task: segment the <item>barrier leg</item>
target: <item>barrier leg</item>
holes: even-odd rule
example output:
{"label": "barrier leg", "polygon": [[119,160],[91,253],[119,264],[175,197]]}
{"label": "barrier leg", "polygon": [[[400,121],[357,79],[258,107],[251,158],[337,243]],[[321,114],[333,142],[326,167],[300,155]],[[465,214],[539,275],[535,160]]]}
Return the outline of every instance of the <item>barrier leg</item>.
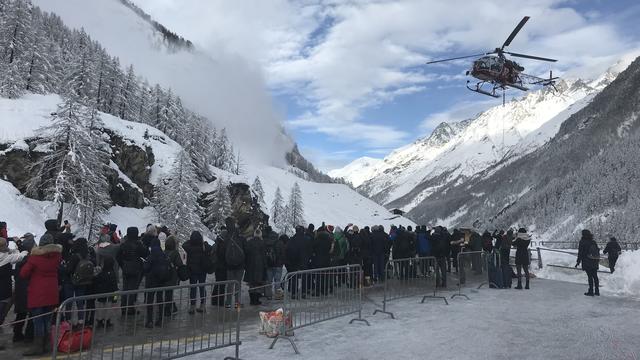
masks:
{"label": "barrier leg", "polygon": [[273,349],[278,339],[282,338],[288,340],[290,343],[295,352],[295,353],[299,355],[300,353],[295,343],[291,337],[284,335],[279,335],[275,337],[272,343],[269,348],[269,349]]}
{"label": "barrier leg", "polygon": [[427,300],[425,299],[440,299],[444,301],[446,305],[450,305],[449,304],[445,296],[429,295],[425,295],[427,296],[423,296],[421,303],[423,303]]}
{"label": "barrier leg", "polygon": [[370,326],[370,324],[366,319],[362,319],[362,315],[360,310],[358,317],[359,318],[355,318],[351,320],[350,320],[349,324],[351,324],[356,321],[363,322],[368,326]]}
{"label": "barrier leg", "polygon": [[394,313],[386,311],[386,301],[383,300],[383,310],[377,309],[373,312],[373,315],[376,315],[377,313],[381,313],[389,315],[392,319],[395,319]]}
{"label": "barrier leg", "polygon": [[467,295],[459,293],[460,294],[453,294],[451,298],[451,299],[455,299],[453,298],[460,296],[458,297],[463,297],[467,299],[467,300],[471,300],[470,299]]}

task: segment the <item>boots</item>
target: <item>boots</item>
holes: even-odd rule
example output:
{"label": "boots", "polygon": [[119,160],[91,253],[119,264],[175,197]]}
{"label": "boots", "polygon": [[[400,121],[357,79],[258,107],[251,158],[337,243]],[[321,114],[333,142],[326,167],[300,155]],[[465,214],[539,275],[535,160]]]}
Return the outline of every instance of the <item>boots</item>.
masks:
{"label": "boots", "polygon": [[600,296],[599,287],[596,287],[594,293],[595,296]]}
{"label": "boots", "polygon": [[589,291],[583,294],[586,296],[594,296],[593,288],[589,288],[588,290]]}
{"label": "boots", "polygon": [[515,288],[515,289],[519,289],[519,290],[523,289],[520,277],[518,280],[518,283],[516,287]]}
{"label": "boots", "polygon": [[530,289],[529,282],[529,278],[526,279],[525,289]]}
{"label": "boots", "polygon": [[23,354],[23,356],[39,356],[44,354],[44,346],[45,338],[47,337],[39,336],[34,336],[34,340],[33,342],[27,350]]}
{"label": "boots", "polygon": [[188,311],[188,314],[192,315],[195,314],[195,305],[193,304],[194,305],[190,305],[190,307]]}

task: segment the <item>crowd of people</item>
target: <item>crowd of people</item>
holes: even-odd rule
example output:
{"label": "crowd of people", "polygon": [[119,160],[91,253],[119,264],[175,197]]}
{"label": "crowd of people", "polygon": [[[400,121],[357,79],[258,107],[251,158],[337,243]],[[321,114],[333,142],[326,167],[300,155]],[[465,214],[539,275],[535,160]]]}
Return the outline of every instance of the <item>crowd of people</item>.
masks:
{"label": "crowd of people", "polygon": [[[262,297],[268,300],[281,297],[286,285],[282,282],[284,273],[352,264],[362,265],[365,285],[385,281],[387,262],[391,259],[409,259],[419,257],[434,257],[433,270],[436,276],[436,287],[447,288],[447,273],[459,272],[458,253],[470,252],[470,269],[480,269],[481,253],[497,255],[498,264],[493,264],[497,271],[508,271],[498,287],[511,287],[512,270],[509,264],[511,250],[515,248],[517,289],[530,289],[530,251],[531,237],[525,229],[479,233],[469,229],[455,229],[451,231],[444,227],[410,226],[391,226],[388,231],[381,225],[360,228],[352,223],[344,227],[322,224],[316,229],[314,225],[296,227],[294,235],[279,234],[268,226],[252,229],[249,234],[241,234],[235,220],[229,216],[212,246],[198,230],[191,233],[189,239],[183,243],[167,227],[149,224],[141,235],[137,227],[128,227],[123,237],[115,224],[105,224],[97,239],[75,238],[68,221],[46,220],[44,233],[37,242],[33,234],[27,233],[19,237],[8,237],[6,223],[0,223],[0,326],[13,304],[15,315],[13,326],[13,342],[31,343],[24,356],[41,355],[50,349],[48,334],[54,311],[61,311],[64,319],[79,325],[88,324],[109,329],[114,323],[114,309],[119,309],[121,316],[136,315],[137,295],[124,295],[119,298],[109,295],[119,290],[161,289],[144,293],[144,321],[147,328],[160,326],[178,310],[173,301],[173,291],[167,288],[187,281],[194,286],[190,287],[188,315],[206,312],[207,300],[213,305],[229,308],[242,306],[240,287],[230,290],[222,285],[212,287],[212,294],[207,294],[205,285],[208,273],[214,275],[216,281],[231,280],[248,283],[250,305],[260,305]],[[600,295],[597,271],[597,246],[589,230],[584,230],[579,248],[578,262],[589,276],[589,290],[585,295]],[[298,284],[288,290],[311,296],[321,290],[317,280],[310,279],[298,289]],[[606,248],[613,271],[620,248],[613,238]],[[106,294],[94,300],[67,302],[64,310],[56,308],[66,299],[92,294]],[[12,250],[9,246],[10,240],[16,242]],[[72,304],[77,310],[73,318]]]}

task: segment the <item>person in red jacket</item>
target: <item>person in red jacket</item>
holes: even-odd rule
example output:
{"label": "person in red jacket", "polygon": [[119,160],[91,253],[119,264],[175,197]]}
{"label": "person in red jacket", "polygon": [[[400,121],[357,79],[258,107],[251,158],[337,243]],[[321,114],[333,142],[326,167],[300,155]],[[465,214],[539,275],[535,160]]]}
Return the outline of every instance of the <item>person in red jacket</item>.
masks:
{"label": "person in red jacket", "polygon": [[27,305],[33,318],[34,330],[34,341],[32,347],[23,354],[25,356],[37,356],[47,353],[50,349],[48,342],[48,328],[51,322],[51,312],[59,303],[58,280],[58,270],[61,259],[62,246],[54,243],[54,238],[49,234],[45,234],[40,239],[38,247],[33,248],[25,263],[20,270],[20,278],[29,279]]}

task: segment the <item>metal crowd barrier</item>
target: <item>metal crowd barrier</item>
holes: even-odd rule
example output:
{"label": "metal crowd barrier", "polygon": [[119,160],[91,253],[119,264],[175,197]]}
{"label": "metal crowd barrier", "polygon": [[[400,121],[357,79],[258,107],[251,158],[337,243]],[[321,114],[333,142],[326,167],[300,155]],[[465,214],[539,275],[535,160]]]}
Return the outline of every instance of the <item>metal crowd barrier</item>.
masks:
{"label": "metal crowd barrier", "polygon": [[[228,357],[224,359],[239,359],[240,335],[240,307],[228,309],[224,307],[225,299],[240,289],[240,283],[236,281],[220,281],[205,283],[143,289],[74,297],[63,301],[57,314],[52,336],[53,346],[52,359],[68,358],[81,359],[172,359],[223,348],[235,347],[235,357]],[[71,329],[66,325],[73,321],[78,324]],[[206,306],[213,299],[218,306]],[[199,289],[205,289],[206,295],[201,293]]]}
{"label": "metal crowd barrier", "polygon": [[458,288],[458,292],[452,295],[451,298],[462,297],[469,299],[468,295],[462,293],[462,288],[472,286],[479,288],[488,283],[487,278],[487,254],[483,251],[470,251],[459,253],[457,257],[458,265],[458,280],[457,284]]}
{"label": "metal crowd barrier", "polygon": [[283,303],[283,309],[286,320],[282,324],[279,334],[274,339],[269,348],[273,349],[277,341],[282,338],[288,340],[292,346],[296,354],[299,354],[298,348],[292,338],[294,330],[330,320],[350,315],[357,314],[349,323],[357,321],[370,325],[368,321],[362,318],[363,272],[360,265],[340,266],[300,271],[288,273],[285,278],[286,285]]}
{"label": "metal crowd barrier", "polygon": [[[384,297],[382,303],[382,309],[376,309],[373,314],[382,313],[386,314],[395,319],[395,314],[387,310],[387,303],[394,300],[416,296],[423,295],[421,303],[430,298],[441,299],[448,305],[447,297],[441,296],[437,296],[436,269],[438,265],[435,257],[420,257],[416,258],[397,259],[389,261],[386,268],[384,283]],[[446,273],[446,263],[443,263],[444,270]]]}
{"label": "metal crowd barrier", "polygon": [[[539,263],[539,268],[542,268],[541,252],[545,251],[552,252],[561,253],[574,256],[577,258],[578,253],[574,251],[561,250],[557,249],[541,248],[538,247],[537,250],[539,255],[538,256],[540,260]],[[578,268],[570,266],[554,264],[547,264],[546,266],[565,269],[582,271],[582,268]],[[612,274],[608,271],[598,270],[598,273],[607,274]],[[601,262],[600,265],[607,266]]]}

